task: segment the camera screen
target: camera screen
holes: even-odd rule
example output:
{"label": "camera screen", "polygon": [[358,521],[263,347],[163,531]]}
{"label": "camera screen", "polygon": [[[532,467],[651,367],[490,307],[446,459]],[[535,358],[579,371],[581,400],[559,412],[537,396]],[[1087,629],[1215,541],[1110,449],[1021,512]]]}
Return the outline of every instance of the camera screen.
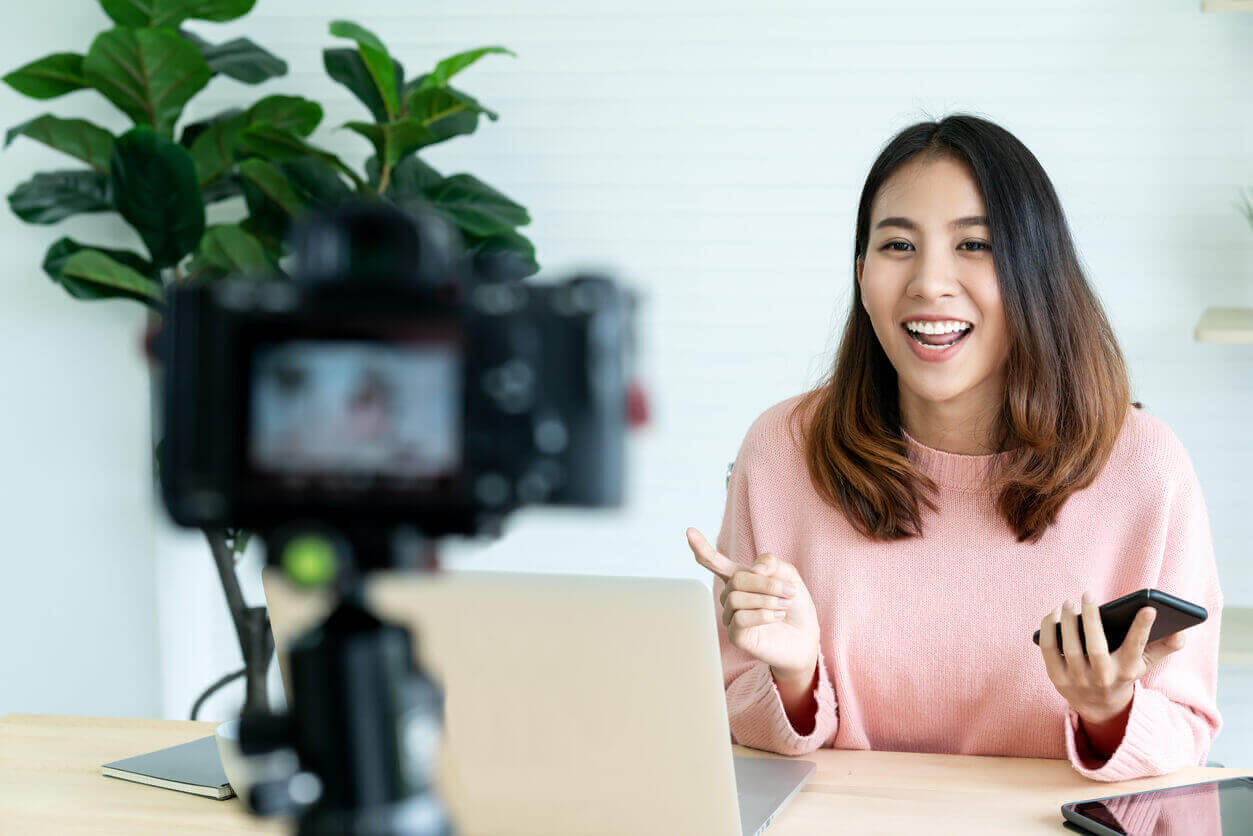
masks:
{"label": "camera screen", "polygon": [[460,466],[462,403],[460,357],[453,345],[435,342],[402,344],[359,341],[295,341],[258,345],[252,359],[252,388],[249,413],[248,453],[251,466],[263,475],[277,478],[288,488],[339,491],[421,487],[434,479],[454,475]]}

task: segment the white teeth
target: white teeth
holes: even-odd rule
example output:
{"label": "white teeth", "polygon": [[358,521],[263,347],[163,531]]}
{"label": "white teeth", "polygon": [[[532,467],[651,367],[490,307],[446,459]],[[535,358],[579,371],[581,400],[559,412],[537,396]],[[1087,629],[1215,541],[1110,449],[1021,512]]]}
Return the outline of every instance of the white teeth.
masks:
{"label": "white teeth", "polygon": [[961,321],[941,321],[937,322],[923,321],[909,321],[904,324],[909,331],[927,334],[943,334],[966,330],[973,326],[968,323]]}

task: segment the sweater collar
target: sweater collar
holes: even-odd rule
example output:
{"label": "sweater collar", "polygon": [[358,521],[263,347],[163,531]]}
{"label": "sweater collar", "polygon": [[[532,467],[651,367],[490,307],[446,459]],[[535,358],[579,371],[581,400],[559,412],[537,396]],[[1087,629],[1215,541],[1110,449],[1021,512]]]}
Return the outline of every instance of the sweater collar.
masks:
{"label": "sweater collar", "polygon": [[989,480],[1000,465],[1010,460],[1015,455],[1013,450],[981,455],[958,454],[939,450],[925,445],[914,438],[902,426],[901,431],[908,445],[910,461],[920,470],[941,486],[953,489],[974,491],[989,489]]}

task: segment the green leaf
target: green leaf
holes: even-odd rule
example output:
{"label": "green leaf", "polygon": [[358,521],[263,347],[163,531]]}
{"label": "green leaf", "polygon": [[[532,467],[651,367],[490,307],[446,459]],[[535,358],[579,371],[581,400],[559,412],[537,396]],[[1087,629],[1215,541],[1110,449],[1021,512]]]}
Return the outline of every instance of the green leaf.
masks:
{"label": "green leaf", "polygon": [[269,123],[277,128],[307,137],[313,132],[321,121],[324,112],[320,103],[297,96],[273,95],[259,100],[247,112],[247,120],[249,124],[260,122]]}
{"label": "green leaf", "polygon": [[291,161],[280,163],[279,167],[304,206],[326,208],[354,200],[354,193],[341,178],[334,167],[314,157],[305,157]]}
{"label": "green leaf", "polygon": [[455,136],[471,134],[476,130],[479,114],[484,113],[494,120],[499,117],[493,112],[483,107],[473,98],[450,87],[416,89],[406,96],[405,111],[410,117],[420,119],[432,133],[432,143],[441,142]]}
{"label": "green leaf", "polygon": [[349,21],[340,20],[331,22],[329,29],[331,35],[355,40],[358,45],[358,51],[382,100],[387,120],[394,118],[400,111],[399,88],[396,68],[385,46],[379,38],[367,29]]}
{"label": "green leaf", "polygon": [[475,259],[476,268],[485,273],[498,273],[504,270],[510,279],[522,279],[539,271],[539,265],[536,259],[534,246],[530,240],[515,231],[511,231],[480,239],[466,239],[467,250]]}
{"label": "green leaf", "polygon": [[193,159],[188,150],[142,126],[131,129],[117,140],[111,167],[117,209],[142,238],[155,264],[162,267],[174,264],[197,246],[204,232],[205,212]]}
{"label": "green leaf", "polygon": [[261,156],[276,161],[292,160],[307,156],[321,160],[349,176],[359,188],[364,188],[364,184],[354,172],[334,154],[312,146],[295,133],[264,122],[258,122],[247,127],[239,136],[239,141],[244,147]]}
{"label": "green leaf", "polygon": [[76,53],[65,52],[51,54],[23,66],[5,75],[2,79],[16,91],[26,96],[37,99],[50,99],[89,86],[83,74],[83,56]]}
{"label": "green leaf", "polygon": [[61,267],[60,272],[63,278],[93,286],[104,294],[111,290],[113,296],[125,296],[137,299],[159,310],[163,307],[162,287],[159,283],[97,250],[83,249],[68,258]]}
{"label": "green leaf", "polygon": [[425,195],[438,207],[454,219],[460,229],[471,235],[486,237],[512,231],[515,227],[528,224],[530,219],[526,209],[470,174],[457,174],[445,179],[439,184],[425,191]]}
{"label": "green leaf", "polygon": [[[401,160],[392,170],[389,185],[385,192],[387,196],[395,198],[422,197],[426,190],[443,182],[443,175],[416,156],[412,155]],[[376,188],[380,182],[381,170],[377,157],[373,156],[366,160],[365,166],[370,185]]]}
{"label": "green leaf", "polygon": [[196,46],[213,74],[222,74],[242,82],[255,85],[275,77],[285,75],[288,69],[286,62],[246,38],[237,38],[216,46],[188,31],[180,30],[178,34]]}
{"label": "green leaf", "polygon": [[179,140],[180,144],[189,149],[202,134],[213,126],[243,114],[243,110],[239,108],[229,108],[210,117],[187,124],[183,127]]}
{"label": "green leaf", "polygon": [[38,172],[32,179],[17,186],[8,198],[12,211],[25,222],[38,224],[50,224],[76,214],[112,211],[114,207],[110,176],[93,170]]}
{"label": "green leaf", "polygon": [[300,215],[305,209],[305,205],[282,171],[273,164],[264,160],[253,158],[239,163],[243,192],[250,216],[240,225],[259,240],[270,254],[281,254],[284,240],[293,217]]}
{"label": "green leaf", "polygon": [[229,225],[215,225],[207,228],[196,253],[207,262],[230,273],[257,274],[270,274],[270,261],[258,240],[235,224]]}
{"label": "green leaf", "polygon": [[197,174],[197,181],[203,187],[211,184],[230,171],[235,163],[235,151],[239,134],[246,125],[246,115],[237,114],[213,124],[199,134],[191,145],[190,152]]}
{"label": "green leaf", "polygon": [[8,130],[5,139],[5,148],[19,135],[23,135],[85,162],[98,171],[107,172],[115,140],[110,132],[82,119],[62,119],[48,113]]}
{"label": "green leaf", "polygon": [[164,136],[170,136],[186,102],[207,84],[212,75],[198,49],[192,44],[170,31],[155,29],[132,29],[116,27],[99,35],[93,42],[83,63],[84,74],[89,83],[138,124],[151,126]]}
{"label": "green leaf", "polygon": [[202,186],[202,199],[206,206],[238,196],[242,194],[240,179],[237,175],[232,174],[216,180],[206,186]]}
{"label": "green leaf", "polygon": [[516,58],[515,53],[501,46],[492,46],[474,49],[454,55],[439,62],[422,83],[422,88],[439,87],[446,85],[450,79],[488,54],[507,54]]}
{"label": "green leaf", "polygon": [[174,28],[187,19],[196,19],[222,22],[236,19],[248,13],[255,4],[256,0],[100,0],[100,4],[105,12],[115,23],[131,27]]}
{"label": "green leaf", "polygon": [[342,126],[364,136],[374,145],[377,156],[383,160],[388,167],[393,166],[404,156],[434,141],[434,135],[420,120],[413,118],[404,118],[396,121],[378,124],[362,122],[349,122]]}
{"label": "green leaf", "polygon": [[256,188],[264,197],[272,202],[289,216],[296,216],[304,210],[305,206],[281,171],[269,162],[257,159],[248,159],[239,164],[240,173],[244,179],[245,196],[247,197],[250,186]]}
{"label": "green leaf", "polygon": [[128,251],[85,245],[68,238],[61,238],[48,249],[43,264],[43,270],[73,297],[86,300],[123,297],[146,301],[151,295],[148,291],[138,294],[124,288],[82,280],[73,276],[65,276],[62,269],[72,256],[81,251],[90,250],[102,253],[115,262],[133,270],[151,281],[154,290],[160,292],[161,287],[156,268],[139,254]]}
{"label": "green leaf", "polygon": [[[325,69],[330,77],[350,90],[369,110],[374,119],[379,122],[386,122],[389,118],[385,104],[362,57],[356,50],[344,48],[323,50],[323,61]],[[395,83],[398,89],[402,86],[404,70],[401,62],[393,60],[395,71]]]}

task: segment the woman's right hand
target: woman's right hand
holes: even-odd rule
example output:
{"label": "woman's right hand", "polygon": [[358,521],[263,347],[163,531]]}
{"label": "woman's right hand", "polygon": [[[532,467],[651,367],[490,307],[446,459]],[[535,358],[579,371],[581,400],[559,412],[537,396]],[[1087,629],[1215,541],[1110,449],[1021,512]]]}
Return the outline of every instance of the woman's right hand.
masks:
{"label": "woman's right hand", "polygon": [[819,629],[815,606],[795,567],[769,553],[760,555],[752,569],[746,569],[715,550],[696,528],[688,528],[686,532],[688,541],[698,563],[723,581],[721,621],[727,627],[730,643],[770,666],[775,679],[781,682],[806,685],[811,681],[817,664],[819,644]]}

